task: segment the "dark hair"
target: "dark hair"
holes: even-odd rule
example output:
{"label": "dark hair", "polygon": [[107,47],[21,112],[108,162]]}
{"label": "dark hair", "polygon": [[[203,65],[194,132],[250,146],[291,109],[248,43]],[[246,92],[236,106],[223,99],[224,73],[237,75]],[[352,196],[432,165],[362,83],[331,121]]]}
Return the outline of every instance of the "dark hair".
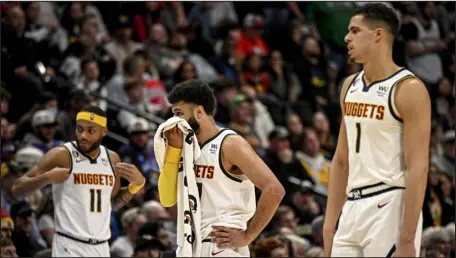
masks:
{"label": "dark hair", "polygon": [[93,62],[97,63],[95,59],[91,58],[85,58],[87,59],[83,59],[81,62],[81,63],[80,67],[82,72],[84,72],[86,65],[88,65],[88,64]]}
{"label": "dark hair", "polygon": [[80,113],[81,112],[88,112],[93,113],[100,116],[105,117],[107,117],[106,113],[100,108],[96,106],[88,106],[81,109]]}
{"label": "dark hair", "polygon": [[180,65],[175,72],[173,76],[174,82],[177,83],[183,82],[182,73],[186,65],[190,65],[193,67],[194,73],[196,78],[193,79],[197,79],[197,77],[198,77],[195,64],[188,60],[184,60]]}
{"label": "dark hair", "polygon": [[197,79],[193,80],[189,80],[176,84],[171,91],[168,96],[168,100],[172,105],[180,101],[193,104],[200,105],[204,108],[205,112],[209,115],[213,114],[215,106],[215,99],[214,94],[211,88],[205,83],[200,80]]}
{"label": "dark hair", "polygon": [[398,33],[400,25],[400,22],[395,12],[390,8],[380,3],[370,3],[359,7],[353,12],[352,16],[361,15],[367,20],[384,23],[392,35],[395,37]]}

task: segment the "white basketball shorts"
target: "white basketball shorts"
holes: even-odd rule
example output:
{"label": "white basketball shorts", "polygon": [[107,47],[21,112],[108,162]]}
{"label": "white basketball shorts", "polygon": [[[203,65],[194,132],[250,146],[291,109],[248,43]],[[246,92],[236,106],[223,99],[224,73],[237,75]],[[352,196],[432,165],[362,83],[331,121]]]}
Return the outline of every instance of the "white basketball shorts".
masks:
{"label": "white basketball shorts", "polygon": [[71,239],[56,233],[54,236],[52,248],[52,257],[110,257],[110,252],[109,245],[107,241],[99,244],[91,244],[85,243]]}
{"label": "white basketball shorts", "polygon": [[[405,190],[383,184],[378,184],[357,189],[351,191],[348,199],[344,205],[339,220],[337,229],[334,237],[331,256],[336,257],[392,257],[396,248],[396,244],[399,239],[403,222],[404,208],[404,196]],[[419,256],[421,242],[422,226],[422,213],[417,226],[415,241],[416,257]]]}

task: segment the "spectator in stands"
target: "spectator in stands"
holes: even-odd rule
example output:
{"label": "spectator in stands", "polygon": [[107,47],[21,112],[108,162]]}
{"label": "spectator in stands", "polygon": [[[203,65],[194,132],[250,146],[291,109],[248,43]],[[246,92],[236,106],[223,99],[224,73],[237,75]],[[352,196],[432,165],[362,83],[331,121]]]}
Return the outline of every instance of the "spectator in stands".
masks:
{"label": "spectator in stands", "polygon": [[430,227],[423,231],[422,239],[422,243],[426,250],[426,252],[432,250],[436,251],[440,253],[445,257],[449,257],[451,250],[450,238],[450,234],[448,232],[445,228],[439,227]]}
{"label": "spectator in stands", "polygon": [[252,14],[250,13],[245,16],[243,23],[243,32],[238,40],[237,45],[237,54],[242,58],[248,55],[257,54],[264,56],[269,55],[269,50],[267,45],[263,38],[260,35],[264,27],[264,23],[263,18],[259,15]]}
{"label": "spectator in stands", "polygon": [[160,254],[161,251],[164,251],[164,248],[160,241],[153,237],[148,234],[144,235],[139,236],[135,243],[135,245],[133,257],[161,257]]}
{"label": "spectator in stands", "polygon": [[136,118],[128,127],[128,131],[130,138],[129,144],[122,146],[117,152],[123,162],[131,163],[139,169],[146,179],[148,183],[156,187],[158,184],[159,169],[158,164],[155,158],[155,154],[150,141],[150,125],[148,121],[142,118]]}
{"label": "spectator in stands", "polygon": [[329,159],[331,160],[336,148],[336,137],[331,131],[330,124],[328,119],[325,113],[319,111],[314,114],[313,119],[313,127],[319,139],[321,145],[322,153]]}
{"label": "spectator in stands", "polygon": [[[31,40],[24,36],[25,22],[25,15],[23,11],[20,7],[16,6],[8,10],[5,22],[2,25],[1,35],[2,41],[2,81],[6,82],[7,89],[12,95],[10,110],[8,117],[10,122],[16,122],[20,116],[32,107],[43,88],[42,83],[34,73],[37,61],[36,44]],[[21,94],[26,92],[29,94]]]}
{"label": "spectator in stands", "polygon": [[73,140],[74,132],[76,128],[76,116],[79,111],[90,104],[91,98],[82,90],[76,89],[69,92],[69,99],[66,103],[65,109],[61,112],[59,112],[57,116],[57,120],[59,125],[59,129],[61,137],[61,140],[65,142]]}
{"label": "spectator in stands", "polygon": [[407,45],[406,54],[406,59],[407,65],[411,71],[415,73],[426,85],[431,92],[435,90],[439,81],[443,75],[442,61],[438,53],[447,49],[447,45],[445,41],[441,39],[440,30],[439,26],[435,18],[436,13],[435,4],[432,2],[422,2],[417,4],[419,8],[416,17],[410,18],[410,23],[404,24],[401,29],[401,33]]}
{"label": "spectator in stands", "polygon": [[297,77],[293,72],[290,66],[286,65],[284,61],[281,54],[278,50],[274,50],[271,54],[269,64],[267,68],[267,71],[271,80],[271,93],[282,102],[293,103],[297,101],[297,98],[300,92],[300,88],[299,87],[300,83]]}
{"label": "spectator in stands", "polygon": [[231,108],[232,120],[230,124],[229,123],[229,128],[235,131],[246,139],[249,143],[258,153],[262,152],[261,142],[256,131],[254,126],[253,115],[253,107],[252,100],[245,96],[240,94],[233,99]]}
{"label": "spectator in stands", "polygon": [[323,230],[324,216],[322,215],[319,216],[313,219],[312,223],[311,221],[312,245],[314,246],[323,247]]}
{"label": "spectator in stands", "polygon": [[38,219],[38,227],[41,234],[47,242],[48,247],[52,247],[53,240],[55,232],[54,213],[54,206],[53,201],[52,192],[48,192],[43,198],[40,207],[36,211],[36,216]]}
{"label": "spectator in stands", "polygon": [[40,110],[35,113],[32,119],[33,132],[27,133],[24,138],[23,142],[24,146],[32,146],[39,149],[45,153],[51,149],[55,147],[62,146],[63,142],[55,138],[56,133],[58,124],[56,118],[56,113],[51,110]]}
{"label": "spectator in stands", "polygon": [[230,110],[231,104],[234,98],[238,92],[237,87],[233,80],[226,78],[217,80],[212,87],[217,101],[216,103],[215,122],[222,124],[225,128],[231,120],[231,114]]}
{"label": "spectator in stands", "polygon": [[31,207],[28,203],[24,201],[20,201],[20,202],[13,204],[11,208],[11,218],[13,219],[15,227],[12,236],[12,240],[17,250],[19,257],[32,257],[38,251],[44,249],[44,246],[40,245],[35,238],[32,237],[31,234],[33,227],[33,211]]}
{"label": "spectator in stands", "polygon": [[[94,59],[86,59],[81,62],[81,77],[78,84],[76,86],[77,89],[81,89],[86,91],[90,94],[96,94],[103,98],[106,98],[108,94],[107,89],[100,84],[99,77],[100,75],[99,71],[99,67],[97,63]],[[96,105],[106,112],[107,108],[107,102],[104,100],[97,97],[93,99],[95,103],[92,103],[92,105]]]}
{"label": "spectator in stands", "polygon": [[294,233],[296,233],[298,220],[296,219],[295,212],[288,206],[284,205],[280,205],[273,217],[270,223],[272,229],[276,228],[285,227],[289,228]]}
{"label": "spectator in stands", "polygon": [[25,12],[26,16],[25,36],[33,40],[38,43],[43,42],[47,43],[51,38],[52,34],[55,32],[57,24],[53,23],[47,24],[42,24],[39,20],[41,8],[40,3],[37,2],[33,3],[23,3],[22,6]]}
{"label": "spectator in stands", "polygon": [[[289,134],[287,130],[281,126],[277,126],[269,135],[269,139],[270,145],[264,157],[265,163],[268,165],[285,188],[286,189],[293,189],[294,185],[290,181],[291,176],[296,178],[299,180],[312,180],[307,174],[300,164],[293,150],[290,149]],[[287,197],[290,197],[292,191],[288,191]]]}
{"label": "spectator in stands", "polygon": [[147,222],[147,223],[143,225],[140,229],[138,233],[139,236],[150,235],[156,239],[161,243],[162,247],[164,250],[162,251],[171,251],[171,243],[169,239],[168,234],[164,228],[163,225],[157,222]]}
{"label": "spectator in stands", "polygon": [[[140,112],[147,114],[153,114],[159,111],[153,109],[158,107],[150,105],[145,97],[146,88],[145,87],[145,82],[142,78],[136,79],[138,78],[129,78],[125,84],[124,88],[127,93],[128,99],[127,103],[133,107]],[[117,120],[121,127],[127,132],[129,126],[135,122],[137,117],[135,114],[125,110],[121,110],[118,114]]]}
{"label": "spectator in stands", "polygon": [[315,130],[308,128],[304,131],[301,149],[297,154],[301,164],[302,164],[303,168],[307,171],[308,175],[312,177],[316,183],[326,188],[328,184],[329,175],[330,161],[326,159],[322,152],[321,148],[321,144]]}
{"label": "spectator in stands", "polygon": [[81,24],[83,20],[84,16],[84,7],[85,7],[83,3],[68,3],[64,8],[61,18],[60,23],[65,30],[67,35],[68,41],[71,45],[76,40],[81,28]]}
{"label": "spectator in stands", "polygon": [[286,122],[287,128],[290,133],[289,139],[290,143],[290,146],[293,151],[296,151],[300,149],[302,144],[302,139],[304,130],[304,126],[300,117],[295,113],[291,113],[286,117]]}
{"label": "spectator in stands", "polygon": [[217,77],[217,73],[215,70],[200,54],[196,53],[190,52],[188,48],[188,41],[185,34],[181,31],[177,30],[172,35],[170,41],[170,47],[180,60],[187,60],[194,64],[197,74],[198,78],[207,83],[215,81]]}
{"label": "spectator in stands", "polygon": [[314,113],[318,107],[323,107],[329,104],[329,92],[328,87],[329,85],[327,75],[327,63],[318,41],[313,36],[307,36],[302,39],[301,51],[302,58],[297,59],[295,63],[295,71],[302,85],[302,90],[303,94],[299,95],[301,99],[310,103],[311,103]]}
{"label": "spectator in stands", "polygon": [[58,114],[58,107],[57,96],[51,92],[47,91],[43,91],[40,95],[37,101],[31,109],[26,113],[21,116],[17,123],[17,126],[15,132],[14,138],[17,140],[22,140],[26,133],[33,131],[32,122],[33,115],[40,110],[50,110],[54,111]]}
{"label": "spectator in stands", "polygon": [[134,246],[139,230],[147,221],[146,217],[141,213],[139,208],[131,208],[123,213],[121,220],[122,226],[124,230],[125,234],[117,238],[111,245],[111,252],[120,257],[132,257],[134,250]]}
{"label": "spectator in stands", "polygon": [[174,84],[175,84],[188,80],[194,79],[198,79],[195,65],[189,61],[188,60],[184,60],[177,69],[173,76],[174,78]]}
{"label": "spectator in stands", "polygon": [[245,57],[244,62],[244,71],[241,75],[240,79],[241,85],[250,85],[254,86],[256,91],[260,93],[266,93],[270,92],[271,88],[271,82],[269,74],[262,70],[263,66],[261,54],[253,53]]}
{"label": "spectator in stands", "polygon": [[114,40],[110,42],[105,45],[105,49],[116,61],[118,74],[123,72],[123,62],[130,56],[138,50],[144,47],[141,43],[134,42],[132,39],[132,25],[128,16],[124,15],[120,15],[117,19],[117,23],[115,26],[116,30]]}
{"label": "spectator in stands", "polygon": [[300,225],[309,224],[317,217],[324,214],[324,208],[326,204],[318,199],[315,193],[315,189],[309,181],[304,181],[300,186],[296,187],[294,191],[291,194],[291,201],[290,205],[293,209],[296,215],[297,221]]}
{"label": "spectator in stands", "polygon": [[290,251],[284,241],[277,237],[271,237],[269,238],[263,238],[259,239],[253,248],[253,251],[255,255],[255,257],[290,257]]}
{"label": "spectator in stands", "polygon": [[226,78],[231,80],[237,84],[241,81],[238,80],[240,79],[238,70],[240,69],[240,64],[236,58],[236,39],[231,36],[227,36],[221,45],[221,51],[220,55],[214,56],[208,59],[211,65],[215,68],[218,73],[222,75]]}
{"label": "spectator in stands", "polygon": [[1,207],[6,210],[7,214],[11,215],[11,206],[15,201],[12,196],[11,191],[14,184],[16,180],[26,172],[14,162],[10,162],[6,163],[2,163],[1,168],[1,179],[0,183],[1,189],[0,187],[1,199]]}
{"label": "spectator in stands", "polygon": [[288,234],[290,235],[283,236],[288,240],[289,240],[291,244],[290,253],[290,257],[305,257],[306,250],[307,250],[311,247],[310,242],[306,239],[299,236],[292,234]]}
{"label": "spectator in stands", "polygon": [[446,130],[454,128],[451,123],[451,108],[455,103],[455,96],[452,95],[452,88],[450,80],[446,77],[442,77],[437,86],[435,97],[435,105],[436,117],[439,122],[444,125]]}
{"label": "spectator in stands", "polygon": [[1,211],[0,218],[1,218],[0,225],[0,239],[11,239],[13,230],[14,230],[14,223],[10,216],[8,215],[6,210],[2,207],[0,211]]}
{"label": "spectator in stands", "polygon": [[274,130],[275,125],[271,115],[267,107],[263,104],[259,98],[263,94],[258,94],[253,87],[248,85],[241,86],[241,92],[247,96],[252,101],[253,107],[253,115],[254,127],[261,142],[261,146],[265,149],[269,147],[269,143],[268,138],[269,134]]}
{"label": "spectator in stands", "polygon": [[0,238],[0,257],[19,257],[16,251],[16,248],[11,240],[12,239],[4,238]]}
{"label": "spectator in stands", "polygon": [[455,145],[455,132],[454,130],[450,130],[445,133],[443,139],[443,149],[444,153],[441,155],[434,155],[431,160],[432,163],[436,165],[439,170],[446,173],[453,179],[455,178]]}
{"label": "spectator in stands", "polygon": [[192,8],[189,13],[189,20],[193,20],[198,21],[201,26],[202,37],[207,40],[211,43],[215,43],[215,33],[218,27],[224,22],[229,22],[238,23],[238,17],[236,13],[232,2],[200,2],[195,4]]}

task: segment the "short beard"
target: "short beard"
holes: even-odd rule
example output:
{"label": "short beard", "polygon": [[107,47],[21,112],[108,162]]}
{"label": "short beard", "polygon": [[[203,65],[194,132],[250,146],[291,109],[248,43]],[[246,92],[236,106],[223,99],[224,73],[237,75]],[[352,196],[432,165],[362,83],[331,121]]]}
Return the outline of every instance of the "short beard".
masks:
{"label": "short beard", "polygon": [[200,128],[200,126],[198,122],[196,120],[194,116],[193,116],[189,119],[187,120],[189,121],[187,121],[190,126],[195,133],[197,133]]}
{"label": "short beard", "polygon": [[[98,141],[93,144],[87,151],[84,151],[84,154],[87,154],[92,152],[97,149],[98,149],[101,144],[103,138],[101,137]],[[80,150],[82,151],[81,147],[80,149],[79,141],[76,140],[77,145],[79,149]]]}

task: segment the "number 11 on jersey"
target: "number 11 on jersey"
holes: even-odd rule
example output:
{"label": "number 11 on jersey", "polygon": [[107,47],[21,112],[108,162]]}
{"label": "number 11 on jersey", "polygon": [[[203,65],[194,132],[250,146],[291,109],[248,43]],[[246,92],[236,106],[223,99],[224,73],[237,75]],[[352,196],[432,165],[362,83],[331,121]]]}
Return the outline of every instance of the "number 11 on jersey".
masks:
{"label": "number 11 on jersey", "polygon": [[100,213],[101,211],[101,189],[90,189],[90,212],[95,212]]}
{"label": "number 11 on jersey", "polygon": [[361,125],[358,121],[358,123],[356,123],[356,139],[355,152],[358,153],[359,153],[360,149],[361,131]]}

